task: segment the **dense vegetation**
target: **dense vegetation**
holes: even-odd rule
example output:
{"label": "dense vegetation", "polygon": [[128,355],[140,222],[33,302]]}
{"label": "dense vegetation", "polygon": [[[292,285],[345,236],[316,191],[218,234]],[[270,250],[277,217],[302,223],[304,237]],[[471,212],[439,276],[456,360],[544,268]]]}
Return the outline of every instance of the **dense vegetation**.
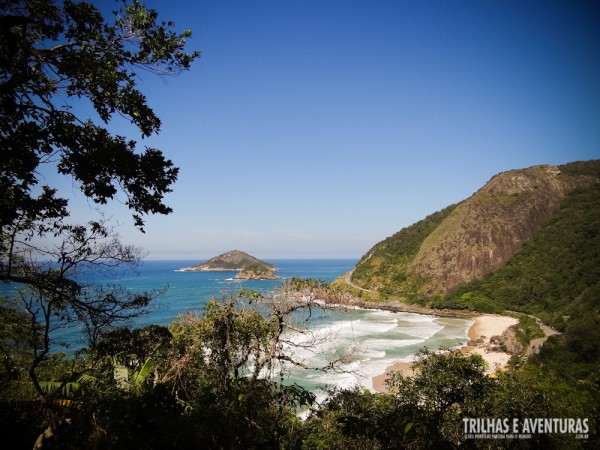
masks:
{"label": "dense vegetation", "polygon": [[319,412],[310,417],[306,424],[311,434],[308,441],[313,445],[316,434],[324,448],[559,448],[579,448],[580,443],[568,436],[540,434],[523,441],[465,439],[463,419],[471,417],[499,418],[504,417],[522,418],[527,417],[590,417],[590,423],[597,417],[595,407],[598,391],[582,392],[545,375],[536,366],[529,366],[524,369],[503,373],[495,380],[483,374],[482,360],[476,355],[466,357],[455,351],[436,353],[420,352],[415,364],[416,376],[407,378],[396,373],[389,382],[390,394],[374,394],[357,390],[337,392]]}
{"label": "dense vegetation", "polygon": [[468,284],[446,298],[431,303],[437,306],[468,308],[500,312],[507,309],[533,314],[563,332],[562,336],[553,338],[541,354],[542,358],[562,373],[579,378],[585,378],[600,369],[600,253],[600,185],[586,190],[575,192],[568,197],[557,212],[536,235],[505,267],[481,279]]}
{"label": "dense vegetation", "polygon": [[[181,448],[232,449],[365,449],[476,448],[581,448],[597,444],[598,406],[600,402],[600,378],[593,379],[585,391],[572,386],[532,364],[490,378],[484,372],[484,362],[478,355],[464,356],[459,351],[421,352],[415,365],[416,375],[408,379],[397,373],[388,381],[389,393],[375,394],[359,389],[333,391],[323,405],[316,405],[314,396],[298,386],[285,384],[285,370],[275,362],[285,360],[285,353],[270,352],[286,340],[281,333],[282,318],[298,306],[272,309],[259,294],[245,293],[247,297],[210,302],[201,314],[185,314],[168,327],[152,326],[132,331],[120,327],[106,334],[94,348],[88,348],[78,358],[56,355],[44,368],[45,384],[50,385],[75,364],[89,368],[76,382],[63,386],[52,406],[62,423],[44,443],[44,448],[79,449],[177,449]],[[26,373],[19,368],[23,354],[4,353],[5,359],[0,369],[0,432],[10,448],[30,448],[38,435],[48,424]],[[530,418],[587,418],[587,439],[577,440],[572,433],[533,433],[527,440],[501,441],[469,438],[465,432],[464,418],[489,418],[524,419]],[[311,407],[306,420],[300,420],[296,413],[300,407]],[[3,329],[2,338],[5,343],[8,331]]]}
{"label": "dense vegetation", "polygon": [[561,175],[566,180],[582,176],[597,180],[587,188],[574,190],[564,199],[555,213],[543,223],[531,239],[501,268],[455,289],[446,295],[428,296],[418,290],[426,281],[411,274],[407,267],[419,246],[441,221],[448,210],[441,211],[379,243],[361,260],[354,272],[352,281],[362,286],[376,287],[381,298],[397,298],[423,306],[434,308],[464,309],[481,312],[500,313],[508,310],[534,315],[560,331],[562,335],[553,337],[540,355],[544,363],[572,380],[589,379],[600,367],[600,229],[600,161],[588,161],[560,165]]}
{"label": "dense vegetation", "polygon": [[[18,285],[14,298],[0,298],[0,430],[3,448],[118,449],[220,448],[356,449],[375,448],[575,448],[597,446],[600,402],[598,281],[600,225],[598,187],[573,193],[534,239],[505,268],[444,297],[426,297],[420,290],[423,280],[407,271],[408,260],[456,206],[443,210],[385,240],[365,257],[352,275],[352,281],[385,297],[396,296],[431,306],[486,310],[512,309],[538,315],[564,332],[546,344],[539,355],[493,379],[485,375],[482,359],[453,351],[419,354],[414,377],[391,376],[388,394],[372,394],[363,390],[335,391],[323,405],[316,405],[314,395],[286,382],[286,364],[305,366],[286,351],[293,342],[287,332],[303,333],[321,292],[342,298],[343,291],[314,280],[292,280],[275,302],[255,293],[209,303],[202,313],[184,315],[168,327],[152,326],[132,331],[120,326],[143,313],[153,293],[132,293],[119,288],[82,285],[77,278],[83,269],[108,270],[139,260],[141,250],[123,245],[102,217],[85,225],[70,222],[69,202],[40,174],[49,169],[70,178],[86,197],[98,206],[118,199],[130,208],[136,227],[143,228],[145,214],[170,214],[171,210],[163,201],[179,171],[158,149],[138,150],[134,141],[109,133],[108,124],[115,113],[129,119],[144,138],[159,131],[161,123],[136,85],[138,68],[165,76],[186,70],[199,54],[183,51],[190,31],[179,34],[138,1],[118,2],[111,23],[91,3],[47,0],[0,0],[0,116],[3,126],[0,130],[0,280]],[[529,439],[506,442],[466,438],[463,419],[471,417],[542,418],[588,418],[587,440],[577,440],[573,435],[534,433]],[[56,352],[53,330],[77,325],[87,337],[87,347],[67,354]],[[599,176],[598,162],[563,166],[565,174]],[[87,98],[94,110],[93,118],[77,117],[69,103]],[[337,370],[353,356],[340,354],[317,370]],[[298,408],[310,408],[305,421],[298,418]],[[523,335],[534,336],[529,326],[523,319]],[[315,339],[301,342],[308,347],[319,343]],[[32,256],[52,263],[36,264]]]}
{"label": "dense vegetation", "polygon": [[[524,377],[537,370],[546,377],[578,391],[584,399],[597,394],[597,381],[600,375],[600,246],[600,161],[573,162],[560,167],[562,178],[567,180],[584,177],[594,181],[588,187],[575,189],[562,202],[556,212],[543,223],[530,240],[501,268],[468,283],[444,295],[428,296],[420,290],[426,281],[411,275],[408,265],[427,236],[444,218],[433,215],[379,243],[363,258],[355,270],[351,280],[358,285],[378,289],[380,299],[396,298],[431,308],[463,309],[481,312],[498,313],[513,311],[522,313],[516,336],[525,347],[528,340],[541,335],[536,322],[528,315],[533,315],[559,330],[561,334],[550,337],[538,354],[529,358],[524,369],[514,369],[510,376]],[[548,394],[556,395],[562,388],[555,390],[548,386]],[[593,413],[597,415],[597,407],[590,403]]]}
{"label": "dense vegetation", "polygon": [[[455,306],[461,306],[461,299],[476,295],[486,300],[498,310],[511,309],[535,314],[562,330],[568,322],[565,317],[577,317],[583,311],[593,313],[598,310],[598,295],[600,291],[600,278],[597,271],[600,263],[600,184],[587,190],[575,192],[568,197],[556,213],[505,267],[481,279],[464,286],[448,297],[447,302],[456,302]],[[462,304],[469,307],[468,301]]]}
{"label": "dense vegetation", "polygon": [[[34,398],[38,408],[28,422],[39,426],[45,420],[45,431],[39,428],[36,448],[42,448],[68,428],[68,421],[56,406],[59,401],[103,361],[78,352],[68,358],[55,354],[54,330],[67,327],[79,328],[92,349],[106,332],[144,313],[154,293],[130,292],[117,286],[89,286],[80,282],[83,270],[105,270],[113,274],[125,264],[136,264],[142,256],[142,250],[122,243],[101,207],[110,202],[127,206],[135,224],[142,232],[147,214],[169,214],[172,210],[164,201],[178,175],[178,168],[156,148],[140,148],[133,137],[145,138],[160,132],[161,122],[138,87],[138,70],[169,77],[187,70],[200,53],[184,51],[191,31],[175,32],[173,22],[158,21],[158,13],[137,1],[117,1],[106,15],[90,2],[65,0],[0,0],[0,253],[0,282],[13,284],[18,292],[12,299],[0,299],[0,351],[3,411],[10,410],[15,416],[3,416],[3,446],[21,431],[17,426],[20,410],[6,401],[22,402],[23,414],[28,415]],[[87,224],[71,212],[69,194],[76,191],[97,208]],[[109,124],[115,115],[132,123],[128,138],[111,132]]]}
{"label": "dense vegetation", "polygon": [[[445,297],[455,289],[504,267],[522,248],[521,243],[531,246],[531,241],[555,214],[558,206],[577,191],[591,189],[600,182],[599,161],[568,163],[558,168],[541,166],[499,174],[469,199],[433,214],[378,243],[363,256],[352,273],[351,280],[357,286],[378,292],[381,299],[396,298],[406,302],[427,303],[432,295]],[[561,233],[560,239],[571,239],[570,233],[575,233],[571,223],[565,223],[553,228],[552,233]],[[583,227],[594,227],[594,218],[584,211],[576,213]],[[502,310],[502,305],[496,306],[474,297],[470,303],[477,303],[475,309],[488,308]],[[565,245],[569,252],[569,243],[555,242],[555,248]],[[541,268],[537,264],[533,272]],[[454,307],[462,307],[456,301]]]}
{"label": "dense vegetation", "polygon": [[411,299],[418,295],[418,290],[422,284],[422,280],[408,269],[408,264],[418,251],[423,241],[454,209],[458,205],[452,205],[441,211],[432,214],[420,221],[401,230],[377,244],[365,255],[361,259],[352,273],[351,280],[361,287],[379,291],[383,298],[393,295],[400,295],[404,298]]}

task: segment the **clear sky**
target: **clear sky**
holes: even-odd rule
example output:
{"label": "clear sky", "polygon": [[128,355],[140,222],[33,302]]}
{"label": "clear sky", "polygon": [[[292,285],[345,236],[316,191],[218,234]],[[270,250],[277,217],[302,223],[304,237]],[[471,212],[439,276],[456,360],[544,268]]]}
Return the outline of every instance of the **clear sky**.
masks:
{"label": "clear sky", "polygon": [[[176,210],[172,215],[147,218],[146,235],[134,229],[124,207],[109,211],[124,224],[119,230],[125,242],[141,246],[150,252],[149,259],[205,259],[234,248],[261,258],[359,258],[375,243],[434,212],[470,196],[498,172],[530,166],[600,158],[600,5],[594,1],[352,1],[306,0],[300,1],[156,0],[145,3],[159,11],[159,19],[174,20],[178,30],[192,29],[189,49],[203,52],[190,71],[166,81],[144,73],[139,86],[163,122],[162,133],[145,141],[130,133],[140,144],[158,147],[181,168],[179,180],[166,201]],[[115,121],[113,131],[128,134],[126,127]]]}

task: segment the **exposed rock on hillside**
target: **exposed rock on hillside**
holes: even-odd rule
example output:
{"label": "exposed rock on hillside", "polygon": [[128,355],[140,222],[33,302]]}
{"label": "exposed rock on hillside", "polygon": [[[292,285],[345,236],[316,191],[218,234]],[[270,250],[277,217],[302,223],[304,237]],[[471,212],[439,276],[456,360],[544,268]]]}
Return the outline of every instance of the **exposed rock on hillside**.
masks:
{"label": "exposed rock on hillside", "polygon": [[494,177],[480,190],[461,204],[426,238],[411,265],[415,272],[430,280],[427,287],[428,293],[442,293],[497,269],[505,264],[537,230],[543,221],[552,215],[561,202],[572,189],[586,184],[586,178],[563,177],[558,166],[537,166],[531,168],[502,173]]}
{"label": "exposed rock on hillside", "polygon": [[512,355],[519,355],[524,351],[523,346],[519,342],[516,335],[516,331],[515,327],[511,327],[506,330],[503,333],[499,338],[499,342],[506,350],[506,352]]}
{"label": "exposed rock on hillside", "polygon": [[575,189],[588,187],[599,181],[597,177],[585,174],[580,170],[569,170],[579,163],[559,167],[546,165],[505,172],[495,176],[482,188],[469,198],[458,204],[405,229],[373,247],[358,264],[353,273],[352,281],[358,285],[390,292],[399,291],[437,295],[442,294],[504,266],[536,232],[547,219],[552,216],[564,199]]}

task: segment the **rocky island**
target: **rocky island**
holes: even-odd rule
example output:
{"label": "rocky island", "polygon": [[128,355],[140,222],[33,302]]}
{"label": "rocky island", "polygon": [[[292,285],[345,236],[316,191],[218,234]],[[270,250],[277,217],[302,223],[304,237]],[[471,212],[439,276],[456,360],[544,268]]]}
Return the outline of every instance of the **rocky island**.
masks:
{"label": "rocky island", "polygon": [[237,271],[238,273],[234,279],[247,280],[271,280],[281,278],[274,273],[280,268],[258,259],[244,252],[237,250],[233,250],[210,259],[203,263],[193,266],[180,269],[180,271]]}

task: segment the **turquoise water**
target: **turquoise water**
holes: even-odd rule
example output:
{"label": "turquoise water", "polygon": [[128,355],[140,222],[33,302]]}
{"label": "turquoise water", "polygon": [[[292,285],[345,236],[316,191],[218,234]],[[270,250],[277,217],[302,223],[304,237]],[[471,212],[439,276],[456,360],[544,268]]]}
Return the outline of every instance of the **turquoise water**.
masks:
{"label": "turquoise water", "polygon": [[[261,291],[269,291],[282,283],[278,280],[249,280],[245,281],[233,280],[237,272],[180,272],[179,269],[197,264],[202,261],[192,260],[179,260],[175,261],[144,261],[136,272],[129,272],[115,278],[98,275],[89,278],[97,283],[117,283],[130,289],[139,291],[157,289],[166,289],[163,293],[156,298],[149,314],[136,323],[141,326],[149,324],[168,324],[174,320],[178,314],[190,309],[201,309],[210,298],[220,298],[234,293],[243,288]],[[284,278],[298,277],[315,278],[326,281],[331,281],[352,269],[357,261],[348,259],[324,260],[267,260],[279,268],[276,274]]]}
{"label": "turquoise water", "polygon": [[[354,360],[344,366],[344,373],[326,373],[289,368],[289,382],[297,382],[324,398],[328,389],[334,387],[350,387],[357,384],[372,389],[372,377],[384,372],[387,367],[399,361],[410,361],[418,350],[426,346],[431,349],[459,346],[466,343],[469,320],[365,309],[355,309],[351,311],[315,314],[311,324],[311,335],[321,341],[312,351],[306,349],[290,347],[289,351],[297,358],[310,365],[320,365],[342,353],[352,352]],[[281,281],[234,281],[235,272],[181,272],[177,270],[201,262],[200,261],[144,261],[136,271],[108,274],[97,272],[89,273],[86,278],[92,282],[119,284],[131,290],[140,291],[158,289],[165,290],[154,300],[149,314],[137,320],[132,326],[144,326],[150,324],[169,324],[182,312],[192,309],[201,309],[210,298],[220,298],[234,293],[241,288],[267,291],[279,285]],[[331,281],[352,269],[357,260],[341,259],[332,260],[271,260],[267,261],[282,269],[276,273],[284,278],[297,277],[314,278]],[[78,329],[60,330],[60,338],[76,345],[79,335]],[[301,343],[306,336],[289,336],[291,341]],[[0,287],[6,295],[11,293],[11,289],[5,285]]]}

